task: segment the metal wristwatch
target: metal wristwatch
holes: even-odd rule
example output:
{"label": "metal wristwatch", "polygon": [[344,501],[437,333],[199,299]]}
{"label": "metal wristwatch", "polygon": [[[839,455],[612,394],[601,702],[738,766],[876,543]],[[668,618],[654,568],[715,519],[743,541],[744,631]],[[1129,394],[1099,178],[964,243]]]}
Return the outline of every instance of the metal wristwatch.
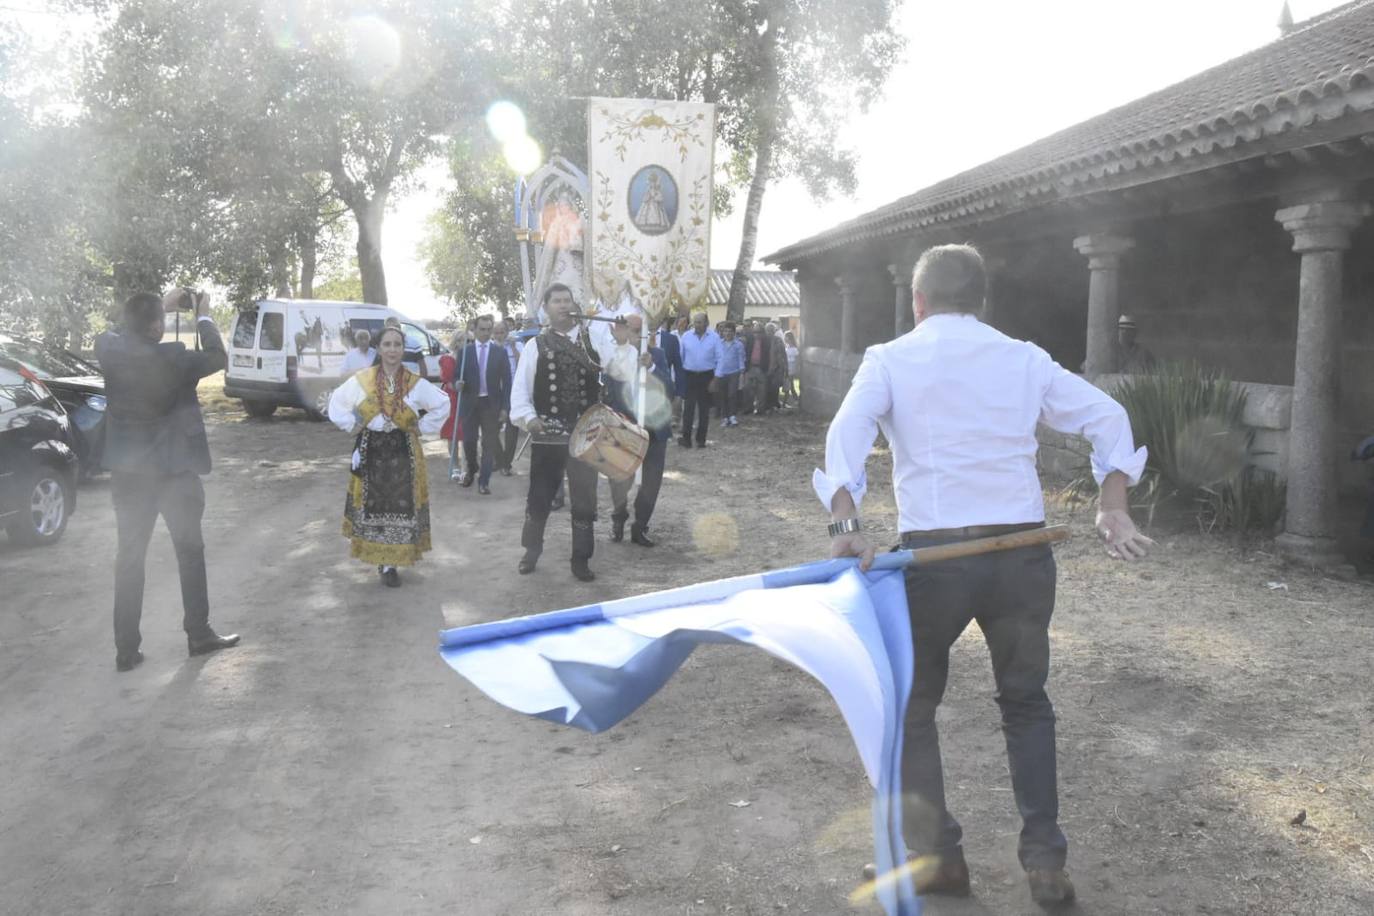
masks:
{"label": "metal wristwatch", "polygon": [[860,522],[858,518],[848,518],[839,521],[830,523],[828,527],[829,536],[833,537],[843,534],[860,532],[861,528]]}

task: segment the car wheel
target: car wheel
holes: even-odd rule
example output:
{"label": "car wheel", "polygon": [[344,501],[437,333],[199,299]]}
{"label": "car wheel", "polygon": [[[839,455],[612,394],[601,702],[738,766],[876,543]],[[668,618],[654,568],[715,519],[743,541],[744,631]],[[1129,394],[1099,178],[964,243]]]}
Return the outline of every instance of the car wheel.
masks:
{"label": "car wheel", "polygon": [[318,390],[315,394],[307,413],[312,420],[324,420],[328,418],[328,406],[335,389],[331,387],[326,387]]}
{"label": "car wheel", "polygon": [[61,538],[67,525],[70,500],[68,494],[69,483],[62,474],[48,467],[38,467],[29,472],[17,491],[28,496],[21,496],[19,513],[6,524],[12,540],[29,545],[46,545],[54,543]]}
{"label": "car wheel", "polygon": [[268,402],[251,400],[243,400],[242,403],[245,411],[250,417],[259,418],[267,418],[272,416],[276,409],[276,405]]}

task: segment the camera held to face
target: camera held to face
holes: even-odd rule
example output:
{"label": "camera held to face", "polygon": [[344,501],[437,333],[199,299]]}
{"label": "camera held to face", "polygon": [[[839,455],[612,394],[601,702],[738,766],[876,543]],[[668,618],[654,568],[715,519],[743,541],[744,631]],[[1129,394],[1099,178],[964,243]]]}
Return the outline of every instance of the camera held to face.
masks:
{"label": "camera held to face", "polygon": [[174,289],[167,293],[163,300],[163,307],[166,312],[187,311],[197,310],[201,303],[208,299],[209,294],[183,287]]}

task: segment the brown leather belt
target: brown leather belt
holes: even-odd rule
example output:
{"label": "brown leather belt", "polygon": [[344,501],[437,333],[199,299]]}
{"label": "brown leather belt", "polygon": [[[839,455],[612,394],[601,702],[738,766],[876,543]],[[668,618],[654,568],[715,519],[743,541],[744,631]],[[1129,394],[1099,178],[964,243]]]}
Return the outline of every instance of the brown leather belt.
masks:
{"label": "brown leather belt", "polygon": [[996,536],[1046,527],[1044,522],[1031,523],[969,526],[960,528],[939,529],[901,532],[900,536],[903,547],[907,545],[908,541],[916,541],[940,540],[949,541],[966,540]]}

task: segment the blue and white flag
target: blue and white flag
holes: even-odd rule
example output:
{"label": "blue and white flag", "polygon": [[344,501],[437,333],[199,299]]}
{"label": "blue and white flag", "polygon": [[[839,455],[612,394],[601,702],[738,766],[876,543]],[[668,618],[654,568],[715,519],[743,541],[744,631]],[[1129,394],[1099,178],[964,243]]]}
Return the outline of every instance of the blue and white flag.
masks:
{"label": "blue and white flag", "polygon": [[738,643],[757,647],[813,675],[833,697],[852,735],[874,793],[872,809],[876,868],[881,876],[874,890],[889,916],[916,916],[920,910],[905,860],[901,821],[900,759],[903,721],[913,670],[911,636],[902,568],[910,562],[910,552],[880,555],[869,573],[860,573],[854,560],[830,560],[758,575],[723,580],[577,608],[447,630],[442,633],[440,652],[448,664],[491,698],[519,712],[597,733],[620,722],[660,689],[700,643]]}

